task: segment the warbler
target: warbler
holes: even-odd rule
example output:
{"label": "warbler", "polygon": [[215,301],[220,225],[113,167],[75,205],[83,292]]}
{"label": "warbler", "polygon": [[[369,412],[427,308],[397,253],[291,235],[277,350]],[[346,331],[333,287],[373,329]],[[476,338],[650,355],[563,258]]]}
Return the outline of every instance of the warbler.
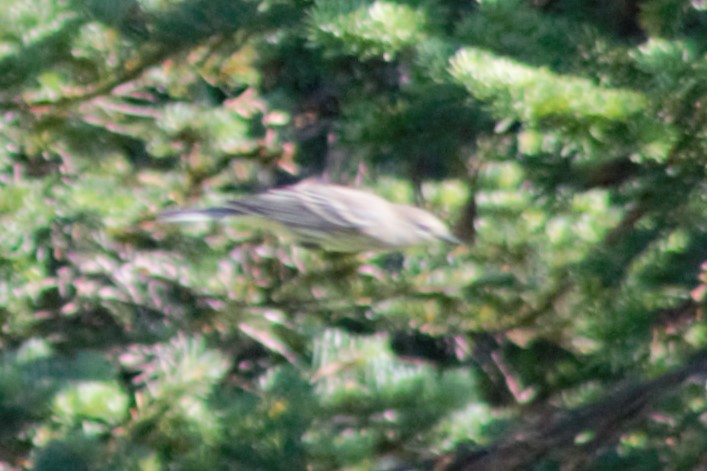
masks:
{"label": "warbler", "polygon": [[311,248],[315,247],[334,252],[355,252],[398,249],[438,241],[461,243],[443,222],[431,213],[413,206],[393,203],[369,192],[338,185],[306,180],[295,185],[272,189],[259,194],[228,202],[222,206],[202,209],[170,210],[159,213],[158,219],[167,222],[183,222],[220,219],[233,216],[253,218],[266,225],[290,233],[300,245]]}

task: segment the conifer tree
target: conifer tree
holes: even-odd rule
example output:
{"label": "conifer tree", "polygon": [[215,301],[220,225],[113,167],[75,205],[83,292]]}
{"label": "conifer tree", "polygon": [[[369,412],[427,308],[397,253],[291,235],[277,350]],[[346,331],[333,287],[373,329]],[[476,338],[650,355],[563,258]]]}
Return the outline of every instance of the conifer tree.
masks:
{"label": "conifer tree", "polygon": [[[707,328],[703,319],[707,287],[707,6],[699,0],[614,1],[446,0],[123,0],[7,0],[0,8],[0,217],[4,228],[0,236],[0,466],[4,469],[700,469],[706,466],[707,420]],[[449,222],[465,243],[455,248],[436,246],[341,260],[235,223],[168,226],[154,220],[160,209],[214,204],[293,179],[317,175],[366,188],[393,201],[420,204]]]}

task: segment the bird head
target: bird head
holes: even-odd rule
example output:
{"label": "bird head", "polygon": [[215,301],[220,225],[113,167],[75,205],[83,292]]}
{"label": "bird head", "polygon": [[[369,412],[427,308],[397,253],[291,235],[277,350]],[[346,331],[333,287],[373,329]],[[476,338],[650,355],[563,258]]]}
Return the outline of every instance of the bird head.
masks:
{"label": "bird head", "polygon": [[410,229],[415,232],[415,238],[425,242],[438,240],[454,244],[460,244],[461,242],[458,238],[453,235],[448,226],[433,214],[422,209],[410,206],[400,206],[399,210],[401,210],[409,222]]}

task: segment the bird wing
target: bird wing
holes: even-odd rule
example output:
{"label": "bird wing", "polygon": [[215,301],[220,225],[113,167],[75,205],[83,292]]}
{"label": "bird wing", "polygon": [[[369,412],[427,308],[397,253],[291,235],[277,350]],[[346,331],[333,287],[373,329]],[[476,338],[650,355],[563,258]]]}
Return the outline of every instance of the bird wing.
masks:
{"label": "bird wing", "polygon": [[375,195],[357,190],[331,185],[307,184],[271,190],[267,192],[227,203],[226,207],[232,210],[276,221],[286,226],[327,231],[359,231],[374,224],[370,212],[371,204],[389,204]]}

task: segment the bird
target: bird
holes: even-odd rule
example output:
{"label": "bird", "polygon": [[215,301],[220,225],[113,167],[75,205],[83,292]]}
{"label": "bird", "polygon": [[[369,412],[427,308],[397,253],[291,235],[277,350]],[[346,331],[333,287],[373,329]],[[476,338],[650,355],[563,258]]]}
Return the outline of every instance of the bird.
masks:
{"label": "bird", "polygon": [[221,206],[201,209],[187,209],[167,210],[158,214],[157,219],[162,222],[187,222],[222,219],[229,217],[245,218],[259,226],[290,234],[298,244],[307,248],[317,248],[332,252],[352,253],[370,251],[395,250],[442,241],[454,244],[460,244],[447,225],[430,212],[414,206],[394,203],[370,192],[315,180],[304,180],[293,185],[275,188],[236,200],[230,201]]}

